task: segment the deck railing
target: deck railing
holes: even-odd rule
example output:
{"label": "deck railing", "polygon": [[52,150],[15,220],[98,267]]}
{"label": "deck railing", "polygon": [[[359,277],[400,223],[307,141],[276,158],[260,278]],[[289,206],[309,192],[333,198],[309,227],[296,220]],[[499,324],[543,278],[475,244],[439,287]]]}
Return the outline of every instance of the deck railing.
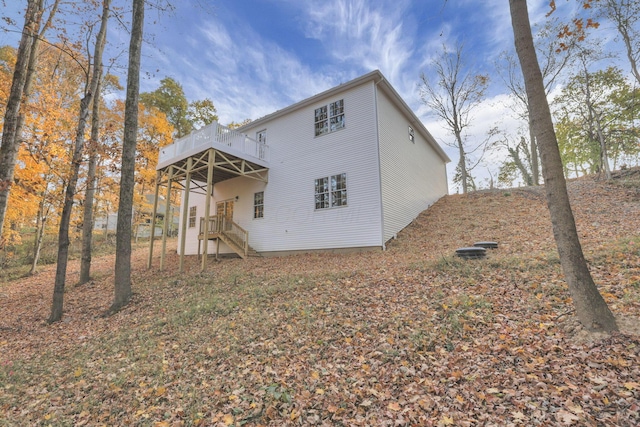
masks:
{"label": "deck railing", "polygon": [[269,162],[269,146],[235,130],[221,125],[214,121],[213,123],[193,132],[187,136],[178,140],[173,144],[160,149],[158,162],[162,163],[178,157],[184,153],[197,151],[201,148],[203,150],[207,148],[219,148],[223,151],[230,148],[230,154],[238,153],[242,155]]}
{"label": "deck railing", "polygon": [[209,218],[209,222],[206,234],[204,231],[205,218],[200,218],[200,225],[199,234],[203,240],[207,240],[212,235],[221,234],[243,251],[245,257],[247,256],[249,247],[248,242],[248,232],[232,220],[232,219],[225,216],[215,216]]}

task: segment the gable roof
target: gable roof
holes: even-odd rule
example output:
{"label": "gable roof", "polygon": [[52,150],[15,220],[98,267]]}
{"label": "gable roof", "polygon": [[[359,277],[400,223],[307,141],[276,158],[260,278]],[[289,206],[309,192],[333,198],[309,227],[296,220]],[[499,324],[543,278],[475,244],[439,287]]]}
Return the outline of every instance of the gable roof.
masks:
{"label": "gable roof", "polygon": [[255,120],[239,128],[238,131],[254,127],[313,104],[324,98],[337,94],[370,81],[374,82],[377,86],[387,94],[396,107],[400,110],[408,117],[409,121],[416,131],[420,133],[446,164],[451,160],[419,119],[379,70],[375,70],[364,75],[315,95],[272,113]]}

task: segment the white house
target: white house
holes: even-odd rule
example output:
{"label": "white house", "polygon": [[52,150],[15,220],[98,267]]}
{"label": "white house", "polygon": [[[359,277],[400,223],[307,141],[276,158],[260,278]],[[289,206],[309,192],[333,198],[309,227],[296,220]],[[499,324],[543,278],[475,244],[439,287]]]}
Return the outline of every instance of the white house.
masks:
{"label": "white house", "polygon": [[[430,205],[447,193],[448,186],[445,166],[450,160],[421,122],[379,71],[374,71],[304,100],[233,130],[214,123],[160,150],[156,195],[161,187],[183,188],[178,251],[181,255],[223,253],[275,255],[300,251],[384,248],[386,243]],[[204,232],[204,223],[209,223],[208,232]]]}
{"label": "white house", "polygon": [[[151,217],[152,213],[146,206],[153,206],[154,200],[154,195],[145,194],[146,203],[143,207],[133,208],[132,213],[132,225],[134,228],[136,237],[143,238],[148,238],[150,234]],[[108,234],[113,234],[117,232],[117,226],[118,212],[111,213],[107,212],[97,216],[94,220],[93,231]],[[177,232],[179,225],[178,207],[171,206],[169,210],[169,217],[171,220],[168,224],[168,236],[173,236]],[[156,224],[164,222],[165,208],[164,197],[159,195],[159,201],[156,207]],[[161,236],[164,230],[162,226],[156,225],[155,236]]]}

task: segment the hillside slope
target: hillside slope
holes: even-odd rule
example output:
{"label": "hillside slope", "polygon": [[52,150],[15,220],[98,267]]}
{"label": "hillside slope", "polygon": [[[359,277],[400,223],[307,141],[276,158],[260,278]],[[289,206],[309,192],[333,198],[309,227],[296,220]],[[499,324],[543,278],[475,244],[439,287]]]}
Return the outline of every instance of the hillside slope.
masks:
{"label": "hillside slope", "polygon": [[[99,258],[94,265],[95,281],[82,287],[67,286],[64,322],[46,325],[53,284],[52,266],[34,277],[0,285],[0,411],[0,425],[310,425],[545,425],[640,426],[640,337],[637,330],[640,306],[640,175],[634,170],[607,183],[586,177],[569,183],[570,194],[585,253],[597,283],[625,332],[609,337],[590,336],[575,322],[556,254],[542,188],[496,190],[444,197],[421,215],[381,252],[353,254],[309,254],[280,258],[210,261],[208,270],[200,274],[197,259],[188,259],[188,274],[178,275],[176,253],[169,254],[166,271],[145,270],[146,250],[135,252],[133,304],[111,318],[100,317],[111,302],[113,257]],[[485,260],[463,261],[454,256],[455,249],[483,239],[500,243]],[[78,265],[71,263],[69,277],[77,277]]]}

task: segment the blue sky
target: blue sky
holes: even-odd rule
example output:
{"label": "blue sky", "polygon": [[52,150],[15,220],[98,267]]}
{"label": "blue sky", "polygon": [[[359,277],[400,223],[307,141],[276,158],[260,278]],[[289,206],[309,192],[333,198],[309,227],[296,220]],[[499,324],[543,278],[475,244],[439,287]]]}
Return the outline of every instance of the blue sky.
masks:
{"label": "blue sky", "polygon": [[[421,72],[430,73],[430,63],[444,45],[453,47],[458,40],[465,44],[465,64],[476,73],[495,75],[494,62],[501,52],[513,49],[512,31],[507,0],[325,0],[321,2],[309,0],[173,0],[175,10],[170,14],[148,9],[146,31],[148,42],[143,48],[142,91],[154,90],[162,78],[169,76],[181,83],[189,100],[210,98],[216,106],[221,123],[258,118],[378,68],[413,109],[451,157],[450,177],[457,161],[456,150],[442,143],[452,140],[447,131],[421,102],[418,87]],[[505,89],[500,84],[500,79],[494,76],[485,101],[476,113],[473,127],[469,129],[470,145],[483,140],[488,129],[497,124],[506,129],[514,129],[519,125],[512,116]],[[548,8],[548,0],[529,0],[532,22],[543,22]],[[118,43],[127,44],[129,35],[120,28],[111,26],[112,53]],[[489,156],[476,173],[482,182],[481,168],[492,168],[497,174],[498,158]],[[558,2],[559,13],[571,14],[576,1]],[[12,0],[1,14],[14,14],[23,7]],[[16,44],[14,35],[0,32],[0,44]],[[611,31],[603,28],[599,36],[606,39],[613,37]]]}
{"label": "blue sky", "polygon": [[[218,108],[221,122],[261,116],[375,69],[380,69],[412,107],[417,110],[420,106],[417,88],[419,76],[442,43],[450,44],[459,36],[459,28],[486,26],[496,31],[482,31],[482,36],[468,39],[469,49],[482,49],[486,56],[476,66],[484,68],[484,62],[504,48],[505,32],[496,27],[508,28],[508,17],[492,4],[497,2],[434,1],[382,0],[377,2],[333,0],[318,2],[299,0],[216,1],[211,7],[201,11],[194,2],[180,3],[173,19],[161,19],[171,35],[148,50],[161,67],[156,79],[168,74],[180,81],[192,97],[211,97]],[[491,22],[484,23],[471,9],[476,9],[478,15],[491,16]],[[483,3],[479,9],[472,3]]]}

